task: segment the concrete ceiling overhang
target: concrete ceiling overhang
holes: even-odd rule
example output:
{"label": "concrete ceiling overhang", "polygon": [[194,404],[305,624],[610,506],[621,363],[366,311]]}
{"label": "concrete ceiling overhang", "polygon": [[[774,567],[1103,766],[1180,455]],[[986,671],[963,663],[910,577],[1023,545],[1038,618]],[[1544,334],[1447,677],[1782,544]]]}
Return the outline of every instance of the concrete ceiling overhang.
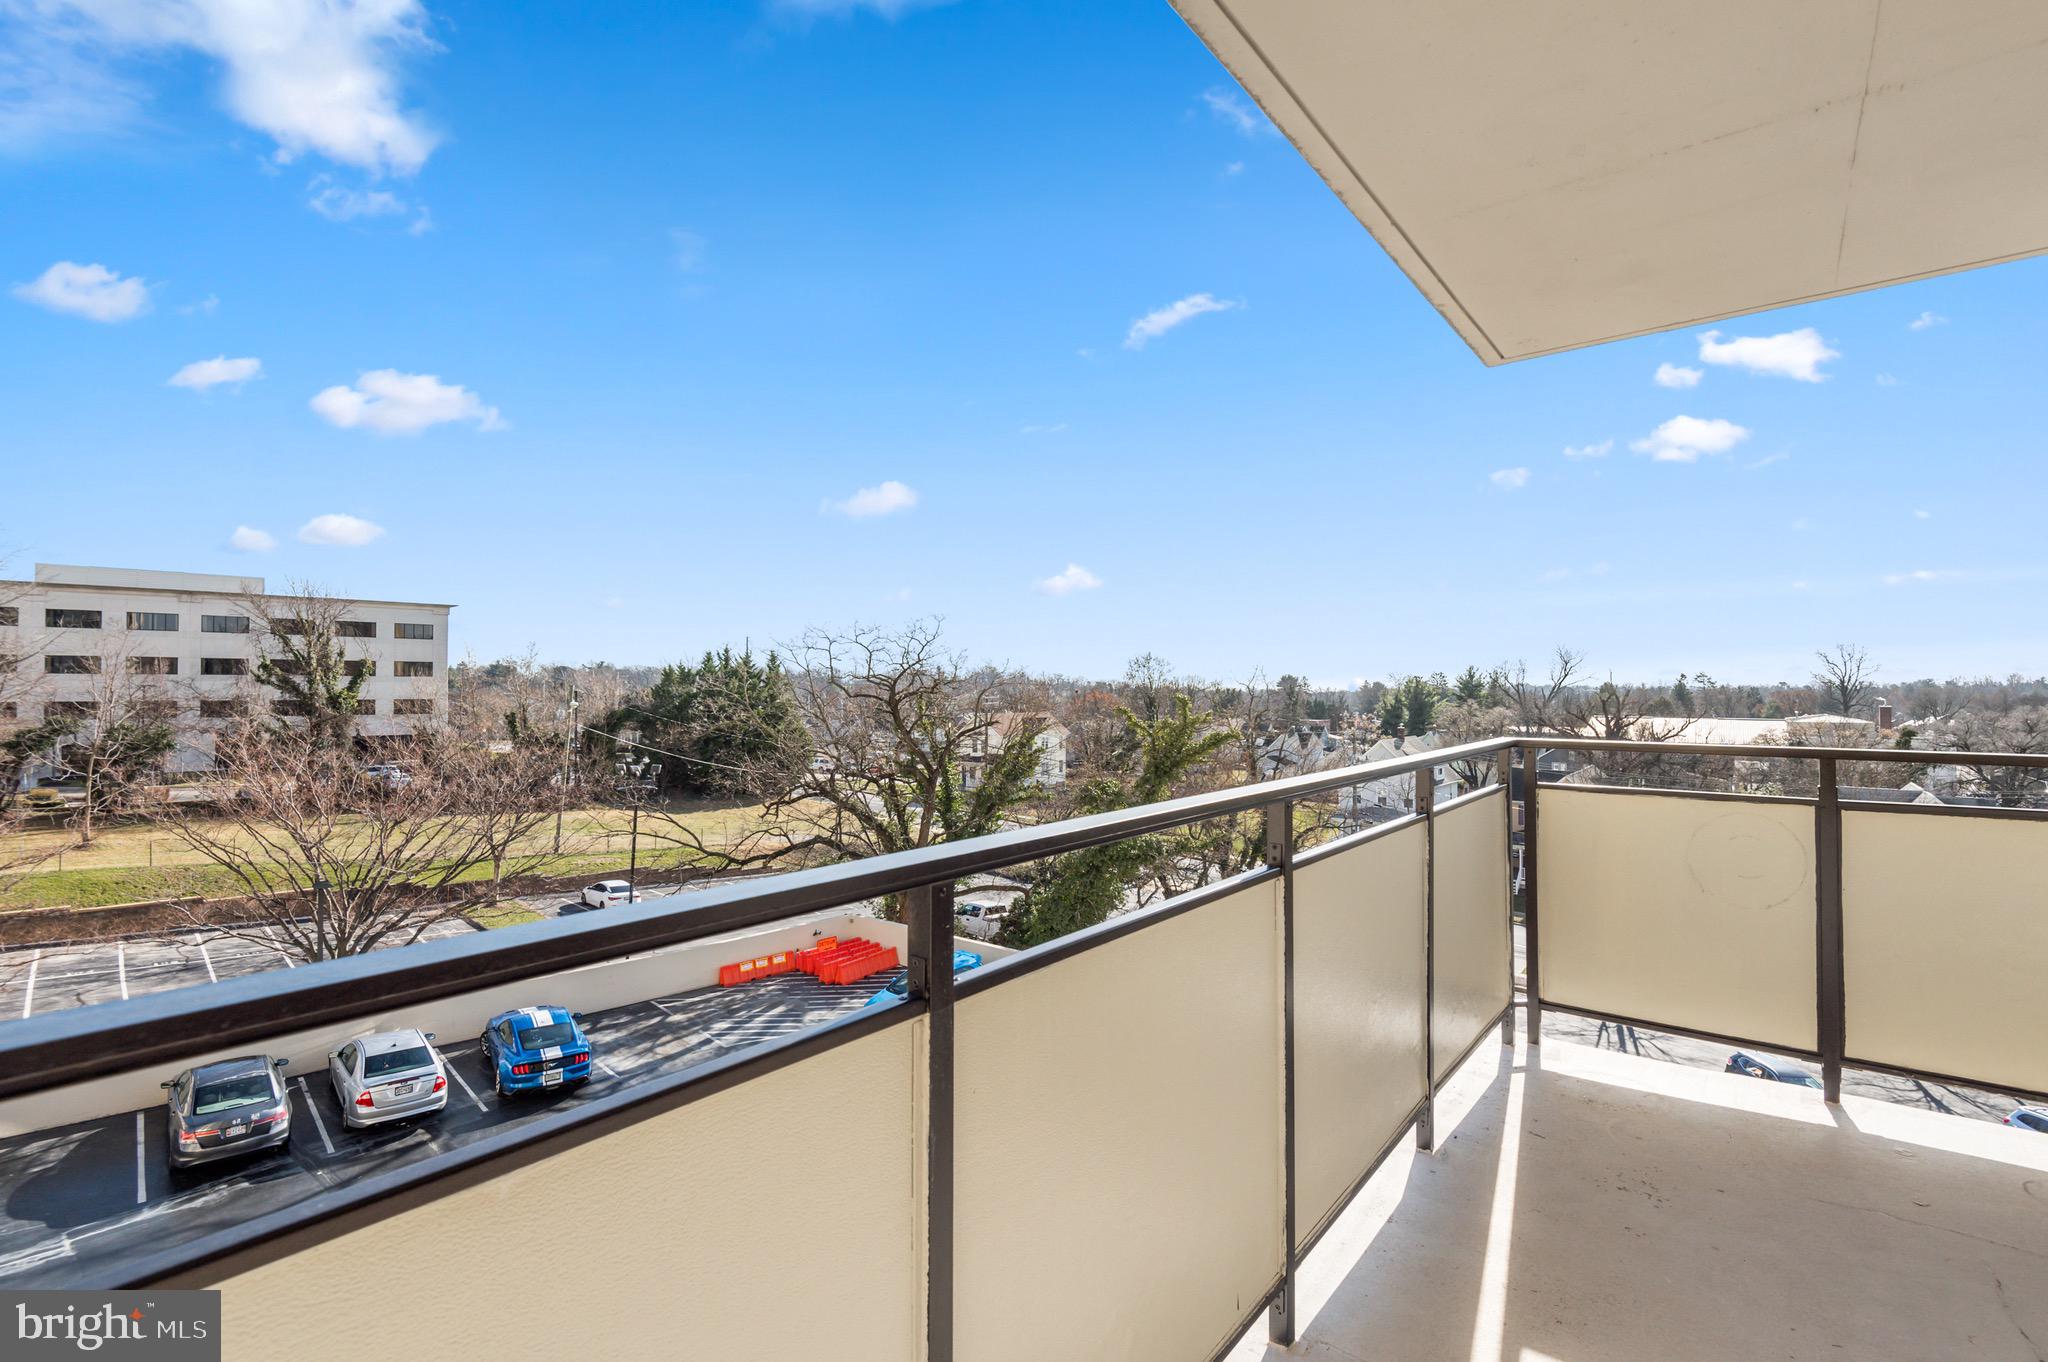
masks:
{"label": "concrete ceiling overhang", "polygon": [[1336,0],[1173,0],[1177,10],[1477,354],[1489,365],[1995,263],[2048,250],[2048,0]]}

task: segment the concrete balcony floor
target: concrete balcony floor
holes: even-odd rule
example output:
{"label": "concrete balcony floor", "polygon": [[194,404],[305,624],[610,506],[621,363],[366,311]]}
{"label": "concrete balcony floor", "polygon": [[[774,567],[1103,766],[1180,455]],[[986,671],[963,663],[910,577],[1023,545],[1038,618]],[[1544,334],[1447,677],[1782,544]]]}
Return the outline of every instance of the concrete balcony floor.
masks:
{"label": "concrete balcony floor", "polygon": [[1445,1089],[1438,1112],[1445,1134],[1437,1154],[1394,1153],[1301,1270],[1299,1342],[1287,1351],[1269,1346],[1262,1322],[1229,1355],[1234,1362],[1295,1357],[1402,1362],[1647,1362],[1770,1359],[1959,1359],[2038,1362],[2048,1356],[2048,1136],[1851,1096],[1831,1110],[1815,1091],[1551,1041],[1538,1052],[1485,1045]]}

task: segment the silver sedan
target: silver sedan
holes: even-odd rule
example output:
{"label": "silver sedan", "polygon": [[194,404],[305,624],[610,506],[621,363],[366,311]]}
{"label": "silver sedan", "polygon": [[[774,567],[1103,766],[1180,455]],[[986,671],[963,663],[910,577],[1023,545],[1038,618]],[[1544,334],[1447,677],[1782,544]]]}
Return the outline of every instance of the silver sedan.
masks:
{"label": "silver sedan", "polygon": [[425,1115],[442,1110],[447,1104],[447,1076],[440,1057],[431,1044],[433,1034],[403,1029],[355,1038],[329,1055],[329,1074],[346,1125],[356,1128]]}

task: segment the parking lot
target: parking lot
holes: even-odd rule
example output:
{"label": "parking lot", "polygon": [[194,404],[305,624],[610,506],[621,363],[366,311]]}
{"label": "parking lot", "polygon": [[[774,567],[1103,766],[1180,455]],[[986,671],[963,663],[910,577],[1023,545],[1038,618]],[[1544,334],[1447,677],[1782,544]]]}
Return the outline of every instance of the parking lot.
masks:
{"label": "parking lot", "polygon": [[241,1162],[174,1174],[167,1165],[164,1109],[156,1107],[0,1141],[0,1283],[10,1288],[86,1286],[102,1279],[95,1269],[134,1249],[184,1243],[316,1194],[470,1142],[493,1130],[536,1120],[602,1093],[617,1091],[849,1012],[902,973],[899,969],[849,986],[826,985],[804,974],[778,976],[733,989],[707,988],[587,1015],[597,1069],[588,1085],[573,1091],[499,1099],[472,1037],[441,1036],[436,1041],[450,1075],[448,1106],[440,1114],[362,1131],[348,1131],[325,1073],[289,1078],[293,1120],[288,1147]]}

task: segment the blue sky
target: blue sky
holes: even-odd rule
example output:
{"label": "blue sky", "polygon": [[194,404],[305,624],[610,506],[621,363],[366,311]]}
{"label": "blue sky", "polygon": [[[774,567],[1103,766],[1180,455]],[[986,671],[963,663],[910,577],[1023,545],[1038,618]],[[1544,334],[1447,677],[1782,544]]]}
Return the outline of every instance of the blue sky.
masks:
{"label": "blue sky", "polygon": [[[1859,641],[1892,677],[2045,671],[2038,376],[2048,264],[2027,262],[1738,321],[1489,370],[1473,357],[1161,0],[539,6],[286,1],[259,34],[223,0],[103,0],[29,8],[0,0],[0,539],[18,569],[37,560],[260,574],[358,595],[457,602],[454,651],[645,663],[823,626],[941,614],[954,641],[981,659],[1100,676],[1147,649],[1203,676],[1292,671],[1330,682],[1542,657],[1562,642],[1625,678],[1803,679],[1816,646]],[[1697,372],[1694,387],[1659,386],[1659,365]]]}

